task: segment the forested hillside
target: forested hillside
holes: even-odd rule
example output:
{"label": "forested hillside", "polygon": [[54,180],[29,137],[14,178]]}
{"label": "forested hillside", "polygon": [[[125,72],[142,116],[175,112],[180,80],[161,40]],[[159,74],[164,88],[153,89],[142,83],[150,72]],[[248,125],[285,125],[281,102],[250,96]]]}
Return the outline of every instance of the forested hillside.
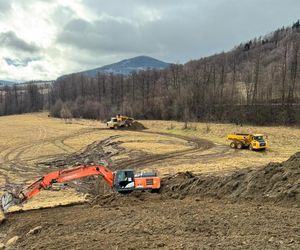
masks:
{"label": "forested hillside", "polygon": [[280,29],[264,37],[257,38],[241,44],[228,52],[189,62],[184,65],[171,65],[167,70],[150,70],[134,73],[128,76],[108,74],[99,74],[93,78],[75,74],[59,80],[52,85],[49,96],[51,114],[55,116],[67,115],[75,117],[98,118],[105,119],[116,113],[126,114],[136,118],[214,121],[242,123],[269,124],[300,124],[300,91],[299,66],[300,26],[298,21],[291,27]]}
{"label": "forested hillside", "polygon": [[281,124],[291,124],[300,123],[300,102],[299,55],[300,35],[299,22],[296,22],[292,27],[280,29],[267,36],[255,39],[240,45],[229,52],[215,55],[195,61],[191,61],[184,65],[173,65],[168,69],[161,71],[151,70],[133,74],[128,77],[112,75],[99,75],[95,78],[88,78],[74,75],[55,83],[52,90],[52,114],[58,116],[63,107],[75,116],[81,116],[91,118],[105,118],[116,113],[124,113],[139,118],[162,119],[195,120],[224,121],[246,123],[268,124],[272,123]]}

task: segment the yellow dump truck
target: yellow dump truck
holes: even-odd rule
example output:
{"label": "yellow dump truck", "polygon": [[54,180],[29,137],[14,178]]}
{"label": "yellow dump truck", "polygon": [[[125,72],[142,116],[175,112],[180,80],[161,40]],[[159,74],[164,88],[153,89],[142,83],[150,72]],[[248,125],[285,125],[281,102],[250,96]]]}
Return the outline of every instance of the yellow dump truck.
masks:
{"label": "yellow dump truck", "polygon": [[132,124],[134,120],[135,119],[125,116],[117,115],[116,117],[112,117],[110,121],[108,122],[107,123],[107,127],[109,127],[111,129],[117,129],[121,127],[130,127]]}
{"label": "yellow dump truck", "polygon": [[267,142],[262,134],[231,134],[227,136],[227,139],[231,141],[230,146],[232,148],[242,149],[243,148],[249,148],[249,150],[264,150],[268,147],[268,143]]}

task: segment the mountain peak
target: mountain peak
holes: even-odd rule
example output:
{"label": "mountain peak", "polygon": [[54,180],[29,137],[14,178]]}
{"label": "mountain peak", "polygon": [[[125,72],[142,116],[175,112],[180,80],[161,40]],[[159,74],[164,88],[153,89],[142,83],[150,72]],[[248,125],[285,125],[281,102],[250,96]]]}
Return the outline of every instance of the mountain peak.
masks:
{"label": "mountain peak", "polygon": [[83,74],[89,77],[96,77],[98,73],[107,74],[111,74],[109,73],[115,74],[128,75],[132,73],[149,69],[154,69],[161,70],[166,68],[170,66],[170,64],[151,57],[142,55],[143,56],[132,57],[134,58],[126,59],[122,60],[116,63],[111,64],[90,70],[80,72],[78,73]]}

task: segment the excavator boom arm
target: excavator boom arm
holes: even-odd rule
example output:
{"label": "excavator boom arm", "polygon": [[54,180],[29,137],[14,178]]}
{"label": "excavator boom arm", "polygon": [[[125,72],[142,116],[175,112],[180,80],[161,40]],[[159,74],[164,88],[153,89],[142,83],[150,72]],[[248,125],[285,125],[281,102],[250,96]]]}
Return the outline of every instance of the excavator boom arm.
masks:
{"label": "excavator boom arm", "polygon": [[27,200],[30,199],[36,195],[42,190],[51,187],[53,183],[62,183],[81,178],[89,176],[101,175],[110,187],[114,186],[113,185],[113,173],[104,166],[81,166],[75,168],[52,172],[40,178],[24,189],[18,194],[13,194],[9,193],[2,197],[1,204],[2,210],[7,210],[10,206],[14,204],[18,204],[22,203]]}

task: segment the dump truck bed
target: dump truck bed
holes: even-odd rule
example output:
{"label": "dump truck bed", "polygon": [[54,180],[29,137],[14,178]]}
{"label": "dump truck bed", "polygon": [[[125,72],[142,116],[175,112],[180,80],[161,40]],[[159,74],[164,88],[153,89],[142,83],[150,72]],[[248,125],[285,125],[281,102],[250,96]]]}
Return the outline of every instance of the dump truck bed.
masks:
{"label": "dump truck bed", "polygon": [[250,134],[229,134],[227,137],[228,140],[236,140],[240,141],[249,140],[250,138]]}

